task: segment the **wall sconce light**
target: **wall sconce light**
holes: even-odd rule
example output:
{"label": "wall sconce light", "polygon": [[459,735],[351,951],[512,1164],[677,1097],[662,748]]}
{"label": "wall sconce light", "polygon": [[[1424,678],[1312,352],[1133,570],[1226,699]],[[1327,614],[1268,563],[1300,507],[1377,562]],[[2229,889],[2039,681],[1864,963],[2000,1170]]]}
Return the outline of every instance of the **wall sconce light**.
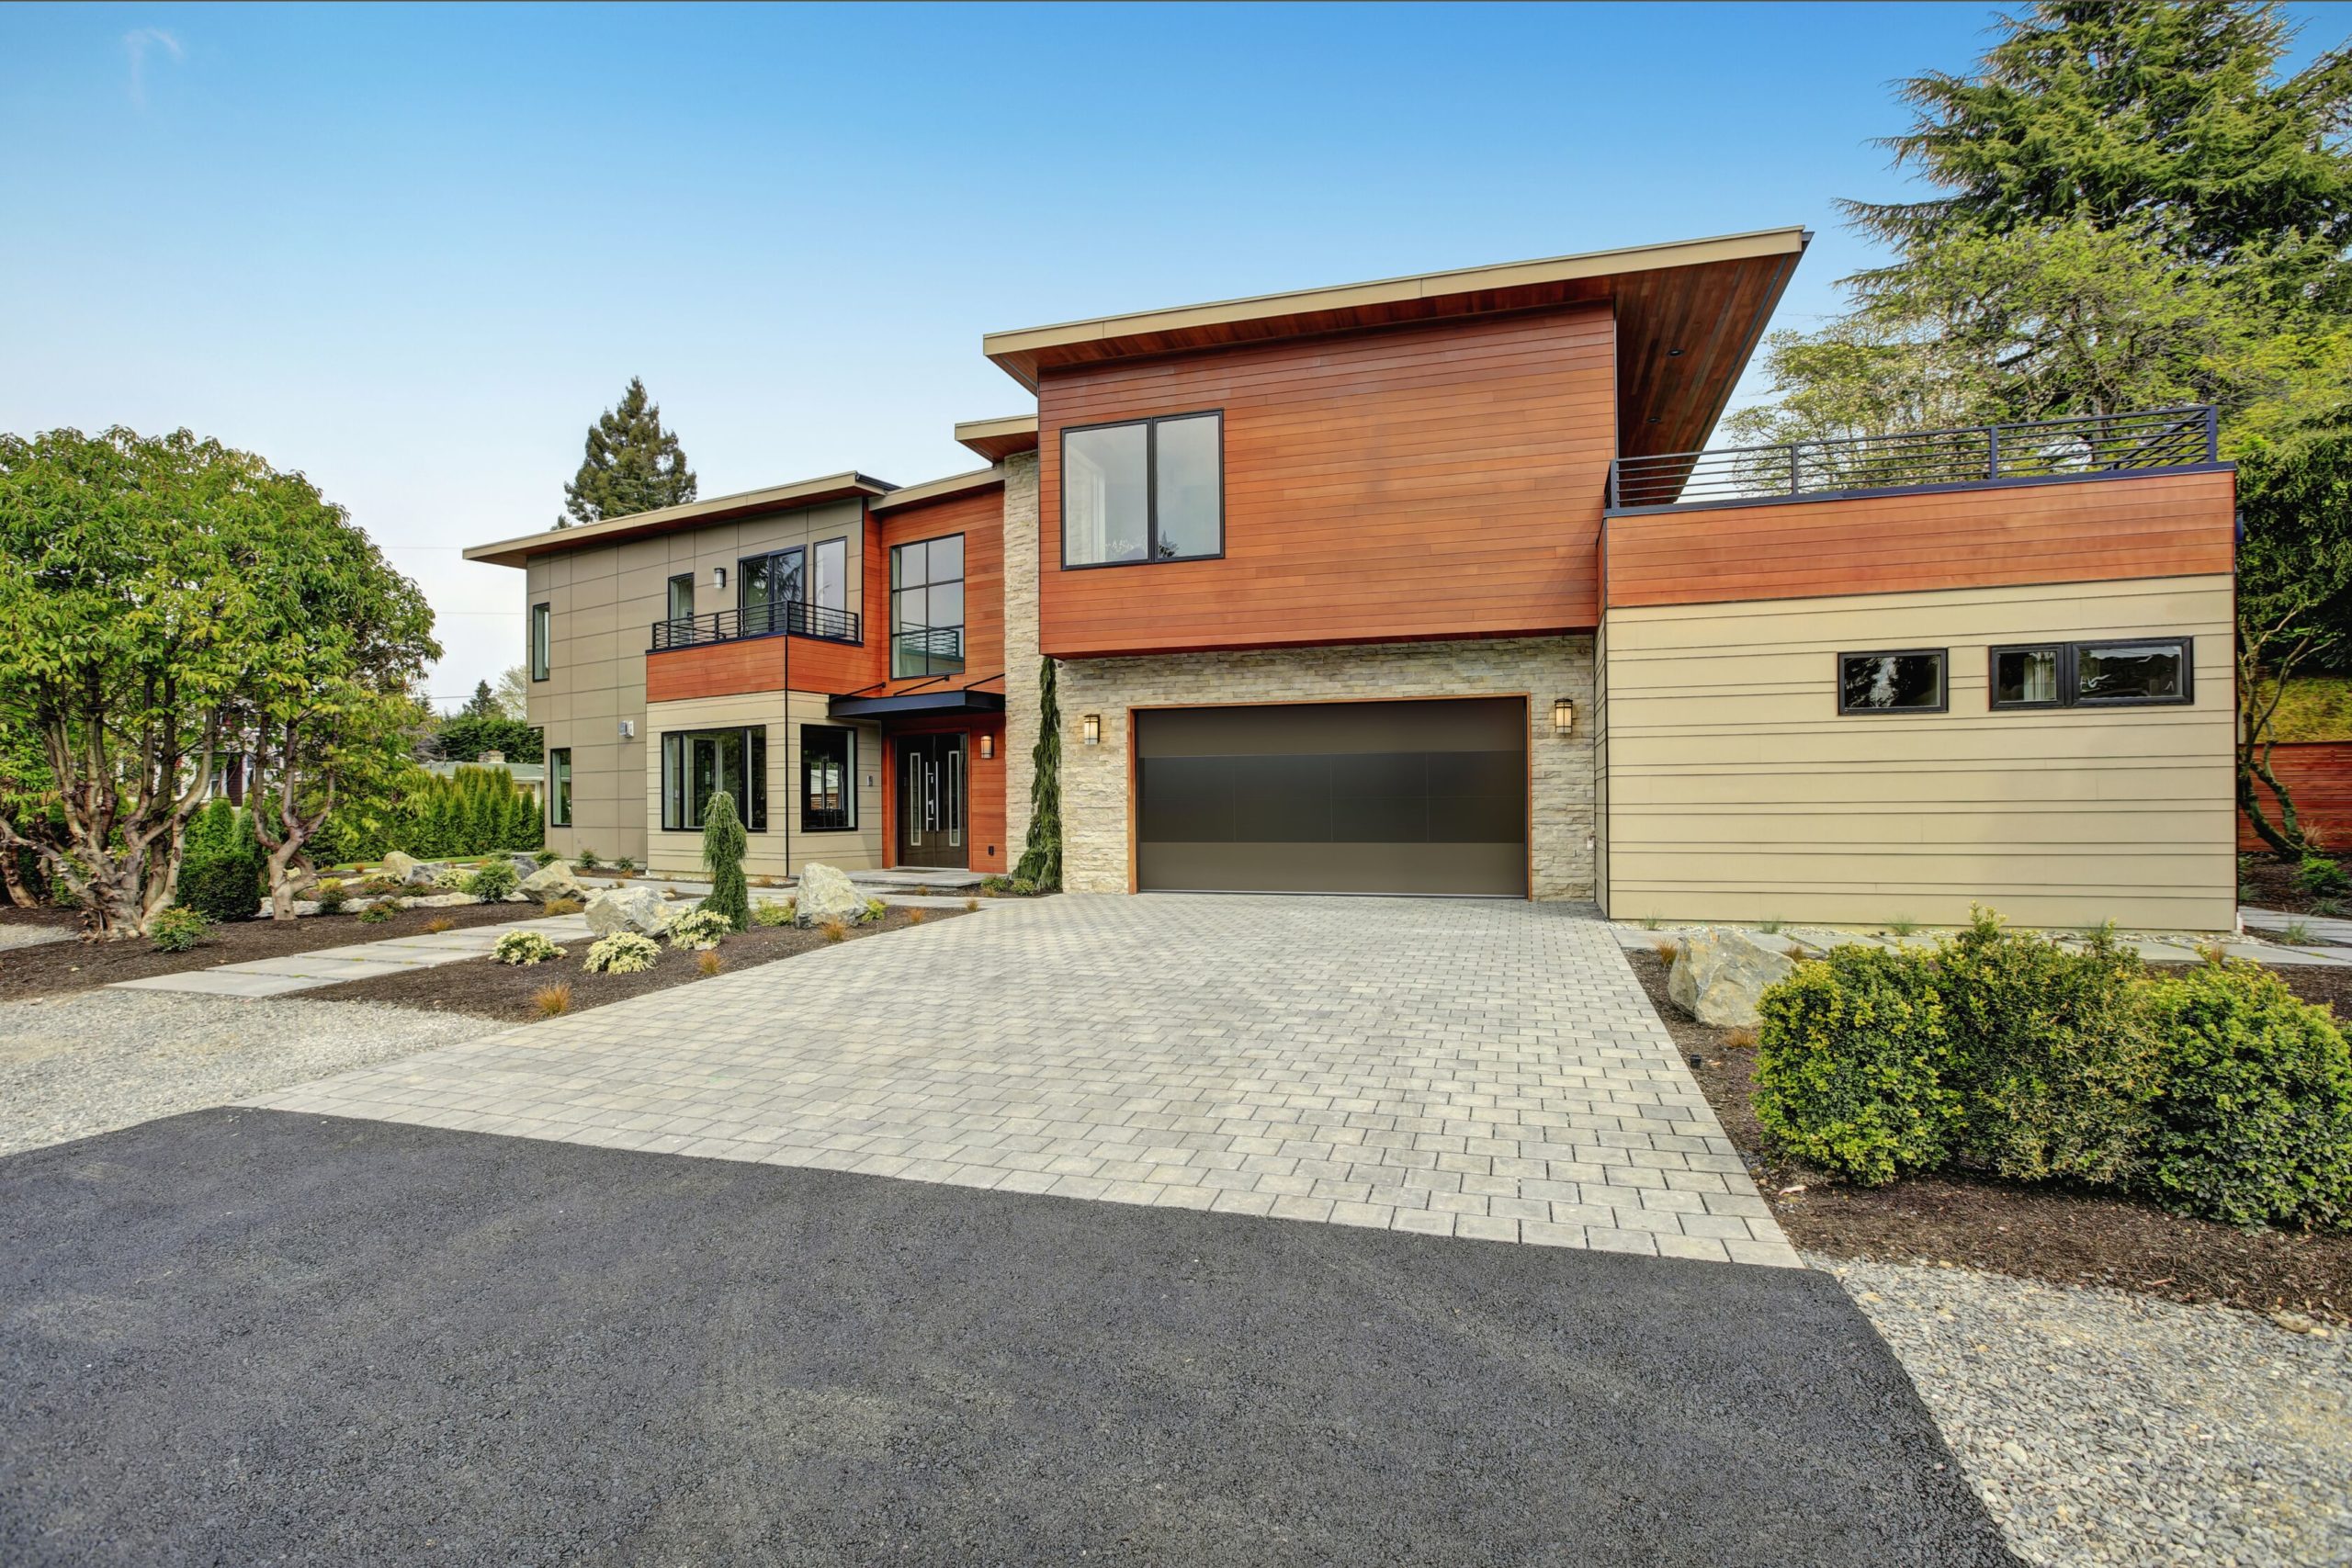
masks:
{"label": "wall sconce light", "polygon": [[723,566],[715,566],[712,570],[712,584],[715,589],[724,590],[727,585],[728,577],[727,569]]}
{"label": "wall sconce light", "polygon": [[979,739],[979,755],[984,760],[992,760],[995,754],[995,737],[989,733],[983,733]]}
{"label": "wall sconce light", "polygon": [[1555,737],[1566,738],[1571,734],[1573,727],[1573,704],[1571,699],[1562,697],[1555,700],[1552,709],[1553,724]]}
{"label": "wall sconce light", "polygon": [[1088,714],[1083,716],[1080,722],[1081,739],[1083,743],[1090,746],[1099,744],[1101,737],[1101,719],[1099,714]]}

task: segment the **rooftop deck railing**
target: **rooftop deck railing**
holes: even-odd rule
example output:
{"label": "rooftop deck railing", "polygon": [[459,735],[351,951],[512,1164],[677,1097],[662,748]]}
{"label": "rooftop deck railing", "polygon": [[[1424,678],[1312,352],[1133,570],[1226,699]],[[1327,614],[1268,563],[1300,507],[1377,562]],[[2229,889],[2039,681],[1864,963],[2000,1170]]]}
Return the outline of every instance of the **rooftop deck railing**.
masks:
{"label": "rooftop deck railing", "polygon": [[784,634],[849,643],[862,642],[860,616],[854,613],[793,600],[778,602],[652,623],[650,647],[655,651]]}
{"label": "rooftop deck railing", "polygon": [[1608,506],[1613,511],[1711,506],[1802,497],[1817,498],[2202,466],[2219,461],[2217,414],[2213,407],[2205,406],[1894,434],[1825,439],[1779,445],[1617,458],[1610,468]]}

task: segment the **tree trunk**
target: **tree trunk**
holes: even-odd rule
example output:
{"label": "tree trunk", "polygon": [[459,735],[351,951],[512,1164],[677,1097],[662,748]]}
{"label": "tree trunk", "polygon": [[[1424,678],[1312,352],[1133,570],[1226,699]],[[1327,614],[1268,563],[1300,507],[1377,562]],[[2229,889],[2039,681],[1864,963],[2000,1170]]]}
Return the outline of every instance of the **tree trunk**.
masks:
{"label": "tree trunk", "polygon": [[309,836],[308,831],[291,835],[269,853],[267,870],[272,920],[297,919],[292,907],[298,893],[314,878],[308,874],[311,870],[302,852]]}
{"label": "tree trunk", "polygon": [[9,904],[19,908],[39,908],[40,901],[23,881],[18,851],[12,845],[0,843],[0,882],[4,882]]}

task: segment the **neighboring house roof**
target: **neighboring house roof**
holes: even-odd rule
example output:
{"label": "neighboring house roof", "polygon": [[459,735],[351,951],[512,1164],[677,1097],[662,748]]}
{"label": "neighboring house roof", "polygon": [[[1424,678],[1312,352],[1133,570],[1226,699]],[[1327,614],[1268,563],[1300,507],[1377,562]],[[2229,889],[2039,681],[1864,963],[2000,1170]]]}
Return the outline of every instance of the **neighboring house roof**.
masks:
{"label": "neighboring house roof", "polygon": [[1039,426],[1036,413],[1029,413],[957,423],[954,431],[956,440],[992,463],[1000,463],[1011,454],[1036,449],[1039,444]]}
{"label": "neighboring house roof", "polygon": [[987,468],[899,489],[871,503],[870,510],[878,513],[908,505],[979,491],[1002,484],[1006,476],[1001,467]]}
{"label": "neighboring house roof", "polygon": [[545,765],[513,762],[462,762],[448,761],[431,761],[421,764],[424,771],[446,777],[454,776],[459,767],[501,768],[509,773],[518,784],[535,788],[545,781]]}
{"label": "neighboring house roof", "polygon": [[854,496],[877,497],[892,493],[898,487],[853,470],[820,478],[737,493],[577,526],[556,529],[467,548],[463,558],[520,568],[531,556],[676,531],[752,513],[811,505]]}
{"label": "neighboring house roof", "polygon": [[1718,237],[1442,272],[1099,318],[984,335],[983,353],[1033,391],[1042,371],[1070,366],[1588,301],[1611,301],[1616,313],[1621,456],[1693,450],[1703,446],[1811,235],[1799,226]]}

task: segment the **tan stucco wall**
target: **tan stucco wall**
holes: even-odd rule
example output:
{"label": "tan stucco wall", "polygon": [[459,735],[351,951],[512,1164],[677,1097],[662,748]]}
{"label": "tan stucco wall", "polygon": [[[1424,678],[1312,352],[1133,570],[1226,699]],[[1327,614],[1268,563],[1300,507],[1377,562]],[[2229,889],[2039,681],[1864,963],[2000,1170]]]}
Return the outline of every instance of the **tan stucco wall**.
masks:
{"label": "tan stucco wall", "polygon": [[1016,866],[1026,847],[1033,804],[1034,750],[1039,738],[1039,702],[1037,454],[1034,451],[1008,456],[1003,464],[1003,566],[1006,725],[1004,746],[1006,785],[1006,865]]}
{"label": "tan stucco wall", "polygon": [[[2207,576],[1611,611],[1607,620],[1608,910],[1622,919],[1959,923],[1979,901],[2022,925],[2080,927],[2112,919],[2128,929],[2222,930],[2234,924],[2231,579]],[[1989,712],[1987,651],[1995,644],[2154,635],[2195,637],[2193,705]],[[1833,675],[1838,652],[1947,647],[1951,706],[1944,714],[1839,716]]]}
{"label": "tan stucco wall", "polygon": [[[1062,661],[1059,666],[1066,886],[1075,892],[1123,892],[1128,889],[1129,807],[1129,711],[1130,707],[1350,699],[1525,694],[1529,700],[1533,802],[1532,887],[1536,898],[1582,898],[1590,897],[1593,762],[1589,731],[1581,725],[1565,740],[1552,733],[1553,699],[1566,695],[1584,712],[1591,701],[1593,643],[1587,636],[1247,651]],[[1090,712],[1102,716],[1101,744],[1083,745],[1080,720]]]}
{"label": "tan stucco wall", "polygon": [[[628,857],[645,863],[652,797],[644,792],[648,746],[644,667],[652,623],[665,616],[668,578],[690,570],[696,576],[698,614],[735,606],[738,560],[745,554],[838,537],[848,540],[848,608],[862,614],[868,586],[862,581],[862,504],[854,499],[707,525],[669,535],[535,558],[527,564],[524,661],[528,670],[528,605],[551,604],[550,679],[527,683],[527,717],[551,748],[571,748],[573,754],[573,826],[548,829],[548,847],[568,857],[586,847],[605,858]],[[624,718],[636,722],[637,738],[622,741],[617,728]],[[712,568],[728,568],[728,588],[712,588]],[[875,584],[874,602],[882,603],[885,587]]]}
{"label": "tan stucco wall", "polygon": [[[767,829],[751,835],[745,867],[750,875],[790,876],[812,860],[845,870],[876,869],[883,864],[882,748],[878,725],[837,722],[828,716],[828,697],[823,694],[770,692],[651,704],[644,728],[643,771],[639,780],[649,821],[649,871],[700,875],[700,832],[663,832],[660,827],[662,733],[759,725],[766,728]],[[801,725],[830,725],[856,731],[856,829],[804,834],[797,817]]]}

